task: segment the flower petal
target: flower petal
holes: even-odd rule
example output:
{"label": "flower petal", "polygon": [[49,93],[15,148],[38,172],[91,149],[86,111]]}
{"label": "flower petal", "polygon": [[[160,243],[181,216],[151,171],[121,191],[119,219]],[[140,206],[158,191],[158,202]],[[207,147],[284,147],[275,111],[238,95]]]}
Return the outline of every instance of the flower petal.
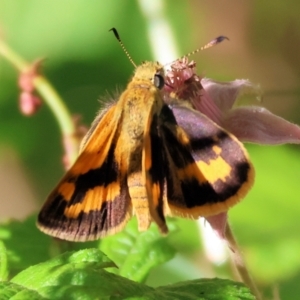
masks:
{"label": "flower petal", "polygon": [[205,218],[209,223],[211,227],[217,235],[219,238],[224,239],[225,237],[225,233],[227,221],[227,212],[223,212],[216,215],[213,215]]}
{"label": "flower petal", "polygon": [[235,135],[239,139],[244,142],[251,142],[261,144],[277,145],[278,144],[291,143],[300,144],[300,127],[287,121],[280,117],[273,114],[265,108],[253,106],[251,107],[240,107],[227,112],[223,117],[223,127]]}
{"label": "flower petal", "polygon": [[238,98],[245,94],[251,94],[255,95],[259,98],[262,93],[259,85],[252,84],[249,80],[243,79],[239,79],[229,82],[218,82],[204,77],[201,81],[202,86],[208,94],[213,100],[220,110],[224,112],[224,113],[233,107],[236,102]]}
{"label": "flower petal", "polygon": [[193,105],[194,108],[204,114],[217,124],[221,126],[222,125],[222,121],[223,113],[211,98],[204,88],[203,90],[202,88],[201,93],[200,93],[192,98],[188,99]]}

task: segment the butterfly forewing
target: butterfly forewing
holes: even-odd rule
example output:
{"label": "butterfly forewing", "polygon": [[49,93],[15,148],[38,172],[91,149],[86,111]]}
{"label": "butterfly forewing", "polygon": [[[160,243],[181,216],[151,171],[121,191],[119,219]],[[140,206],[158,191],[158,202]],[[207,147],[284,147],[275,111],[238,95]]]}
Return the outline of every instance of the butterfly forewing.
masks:
{"label": "butterfly forewing", "polygon": [[[112,106],[99,122],[96,127],[93,133],[86,142],[78,158],[73,166],[66,174],[61,181],[48,198],[38,217],[38,225],[41,230],[53,236],[63,239],[77,241],[92,240],[105,235],[119,231],[127,221],[131,215],[130,202],[128,191],[126,173],[121,171],[119,162],[122,161],[121,152],[116,150],[119,137],[119,132],[118,123],[113,119],[120,117],[116,111],[116,107]],[[98,140],[101,135],[101,141]]]}

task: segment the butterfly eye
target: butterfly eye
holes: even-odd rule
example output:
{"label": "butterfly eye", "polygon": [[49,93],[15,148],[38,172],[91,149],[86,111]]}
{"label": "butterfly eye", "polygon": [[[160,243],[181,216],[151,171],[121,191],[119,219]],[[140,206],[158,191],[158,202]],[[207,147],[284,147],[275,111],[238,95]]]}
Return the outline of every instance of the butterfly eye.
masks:
{"label": "butterfly eye", "polygon": [[163,76],[159,74],[155,74],[154,77],[154,83],[155,87],[159,88],[157,89],[162,89],[165,83],[164,78]]}

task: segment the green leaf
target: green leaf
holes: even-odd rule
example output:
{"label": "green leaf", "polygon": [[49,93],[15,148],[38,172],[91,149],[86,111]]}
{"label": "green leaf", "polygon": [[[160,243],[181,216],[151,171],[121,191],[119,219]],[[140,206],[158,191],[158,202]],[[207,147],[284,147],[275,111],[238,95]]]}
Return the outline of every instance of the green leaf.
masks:
{"label": "green leaf", "polygon": [[[116,262],[119,267],[119,270],[114,270],[114,272],[132,280],[140,282],[144,281],[152,268],[165,262],[174,257],[175,253],[175,249],[171,246],[167,238],[161,235],[156,225],[157,224],[152,224],[149,230],[141,233],[138,231],[136,219],[132,219],[123,231],[113,236],[110,236],[103,239],[100,245],[100,249],[109,256],[112,260]],[[169,235],[176,230],[176,227],[173,220],[168,220]]]}
{"label": "green leaf", "polygon": [[146,286],[138,284],[127,279],[105,271],[104,268],[116,266],[110,259],[97,249],[88,249],[75,252],[68,252],[58,256],[50,260],[31,267],[21,272],[10,281],[30,289],[35,290],[44,297],[51,299],[77,299],[83,297],[80,299],[105,299],[112,295],[116,295],[118,299],[126,299],[123,297],[136,294],[138,295],[152,289]]}
{"label": "green leaf", "polygon": [[[156,299],[169,299],[192,300],[199,299],[208,300],[212,299],[225,300],[254,300],[255,298],[250,291],[244,284],[227,280],[215,278],[216,279],[200,279],[188,281],[181,282],[167,286],[157,288],[156,292],[157,294]],[[158,298],[160,292],[162,296]]]}
{"label": "green leaf", "polygon": [[38,292],[31,290],[17,284],[16,284],[9,282],[0,282],[0,299],[3,300],[40,300],[47,299],[38,294]]}
{"label": "green leaf", "polygon": [[[97,249],[88,249],[75,252],[68,252],[63,254],[43,263],[33,266],[23,271],[13,278],[10,283],[3,283],[0,286],[0,299],[77,299],[111,299],[115,300],[128,299],[138,299],[153,300],[158,299],[167,300],[176,299],[187,300],[202,299],[208,300],[212,299],[227,300],[252,300],[254,299],[249,290],[243,284],[221,279],[201,279],[176,283],[171,285],[159,287],[155,289],[140,283],[135,282],[121,276],[108,272],[103,269],[115,266],[113,262],[101,252]],[[26,297],[21,298],[9,298],[15,296],[23,292]]]}
{"label": "green leaf", "polygon": [[[30,288],[39,288],[49,284],[50,282],[55,285],[63,283],[65,281],[61,278],[65,278],[67,274],[85,269],[88,270],[100,270],[107,267],[114,267],[115,265],[110,259],[97,249],[88,249],[75,252],[67,252],[43,263],[30,267],[16,275],[11,281],[20,284],[22,284]],[[73,284],[82,284],[84,279],[83,277],[79,277],[73,276]]]}

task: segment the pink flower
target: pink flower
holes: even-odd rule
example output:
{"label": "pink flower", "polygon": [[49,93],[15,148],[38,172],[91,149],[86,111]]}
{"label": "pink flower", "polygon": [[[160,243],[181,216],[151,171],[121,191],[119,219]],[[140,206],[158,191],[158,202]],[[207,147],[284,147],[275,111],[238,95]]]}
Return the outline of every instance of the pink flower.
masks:
{"label": "pink flower", "polygon": [[19,98],[19,105],[20,109],[23,114],[28,116],[32,115],[38,110],[42,103],[39,97],[30,92],[24,91],[22,91]]}
{"label": "pink flower", "polygon": [[28,116],[32,115],[37,112],[42,104],[42,102],[35,92],[34,79],[39,76],[39,71],[43,60],[41,59],[36,61],[26,70],[20,73],[18,81],[18,84],[21,90],[19,101],[19,105],[20,109],[23,114]]}
{"label": "pink flower", "polygon": [[[236,136],[240,141],[272,145],[290,143],[300,143],[300,127],[287,121],[280,117],[273,114],[266,109],[260,106],[238,106],[238,101],[241,95],[251,94],[261,98],[261,91],[259,86],[253,84],[249,81],[243,79],[230,82],[217,82],[206,78],[202,78],[195,73],[196,62],[188,62],[188,58],[184,58],[173,63],[170,70],[166,72],[165,97],[165,101],[167,102],[174,97],[184,100],[191,104],[193,108],[199,111],[207,116],[216,123]],[[220,237],[224,237],[224,233],[227,219],[227,212],[206,218],[211,225]]]}

